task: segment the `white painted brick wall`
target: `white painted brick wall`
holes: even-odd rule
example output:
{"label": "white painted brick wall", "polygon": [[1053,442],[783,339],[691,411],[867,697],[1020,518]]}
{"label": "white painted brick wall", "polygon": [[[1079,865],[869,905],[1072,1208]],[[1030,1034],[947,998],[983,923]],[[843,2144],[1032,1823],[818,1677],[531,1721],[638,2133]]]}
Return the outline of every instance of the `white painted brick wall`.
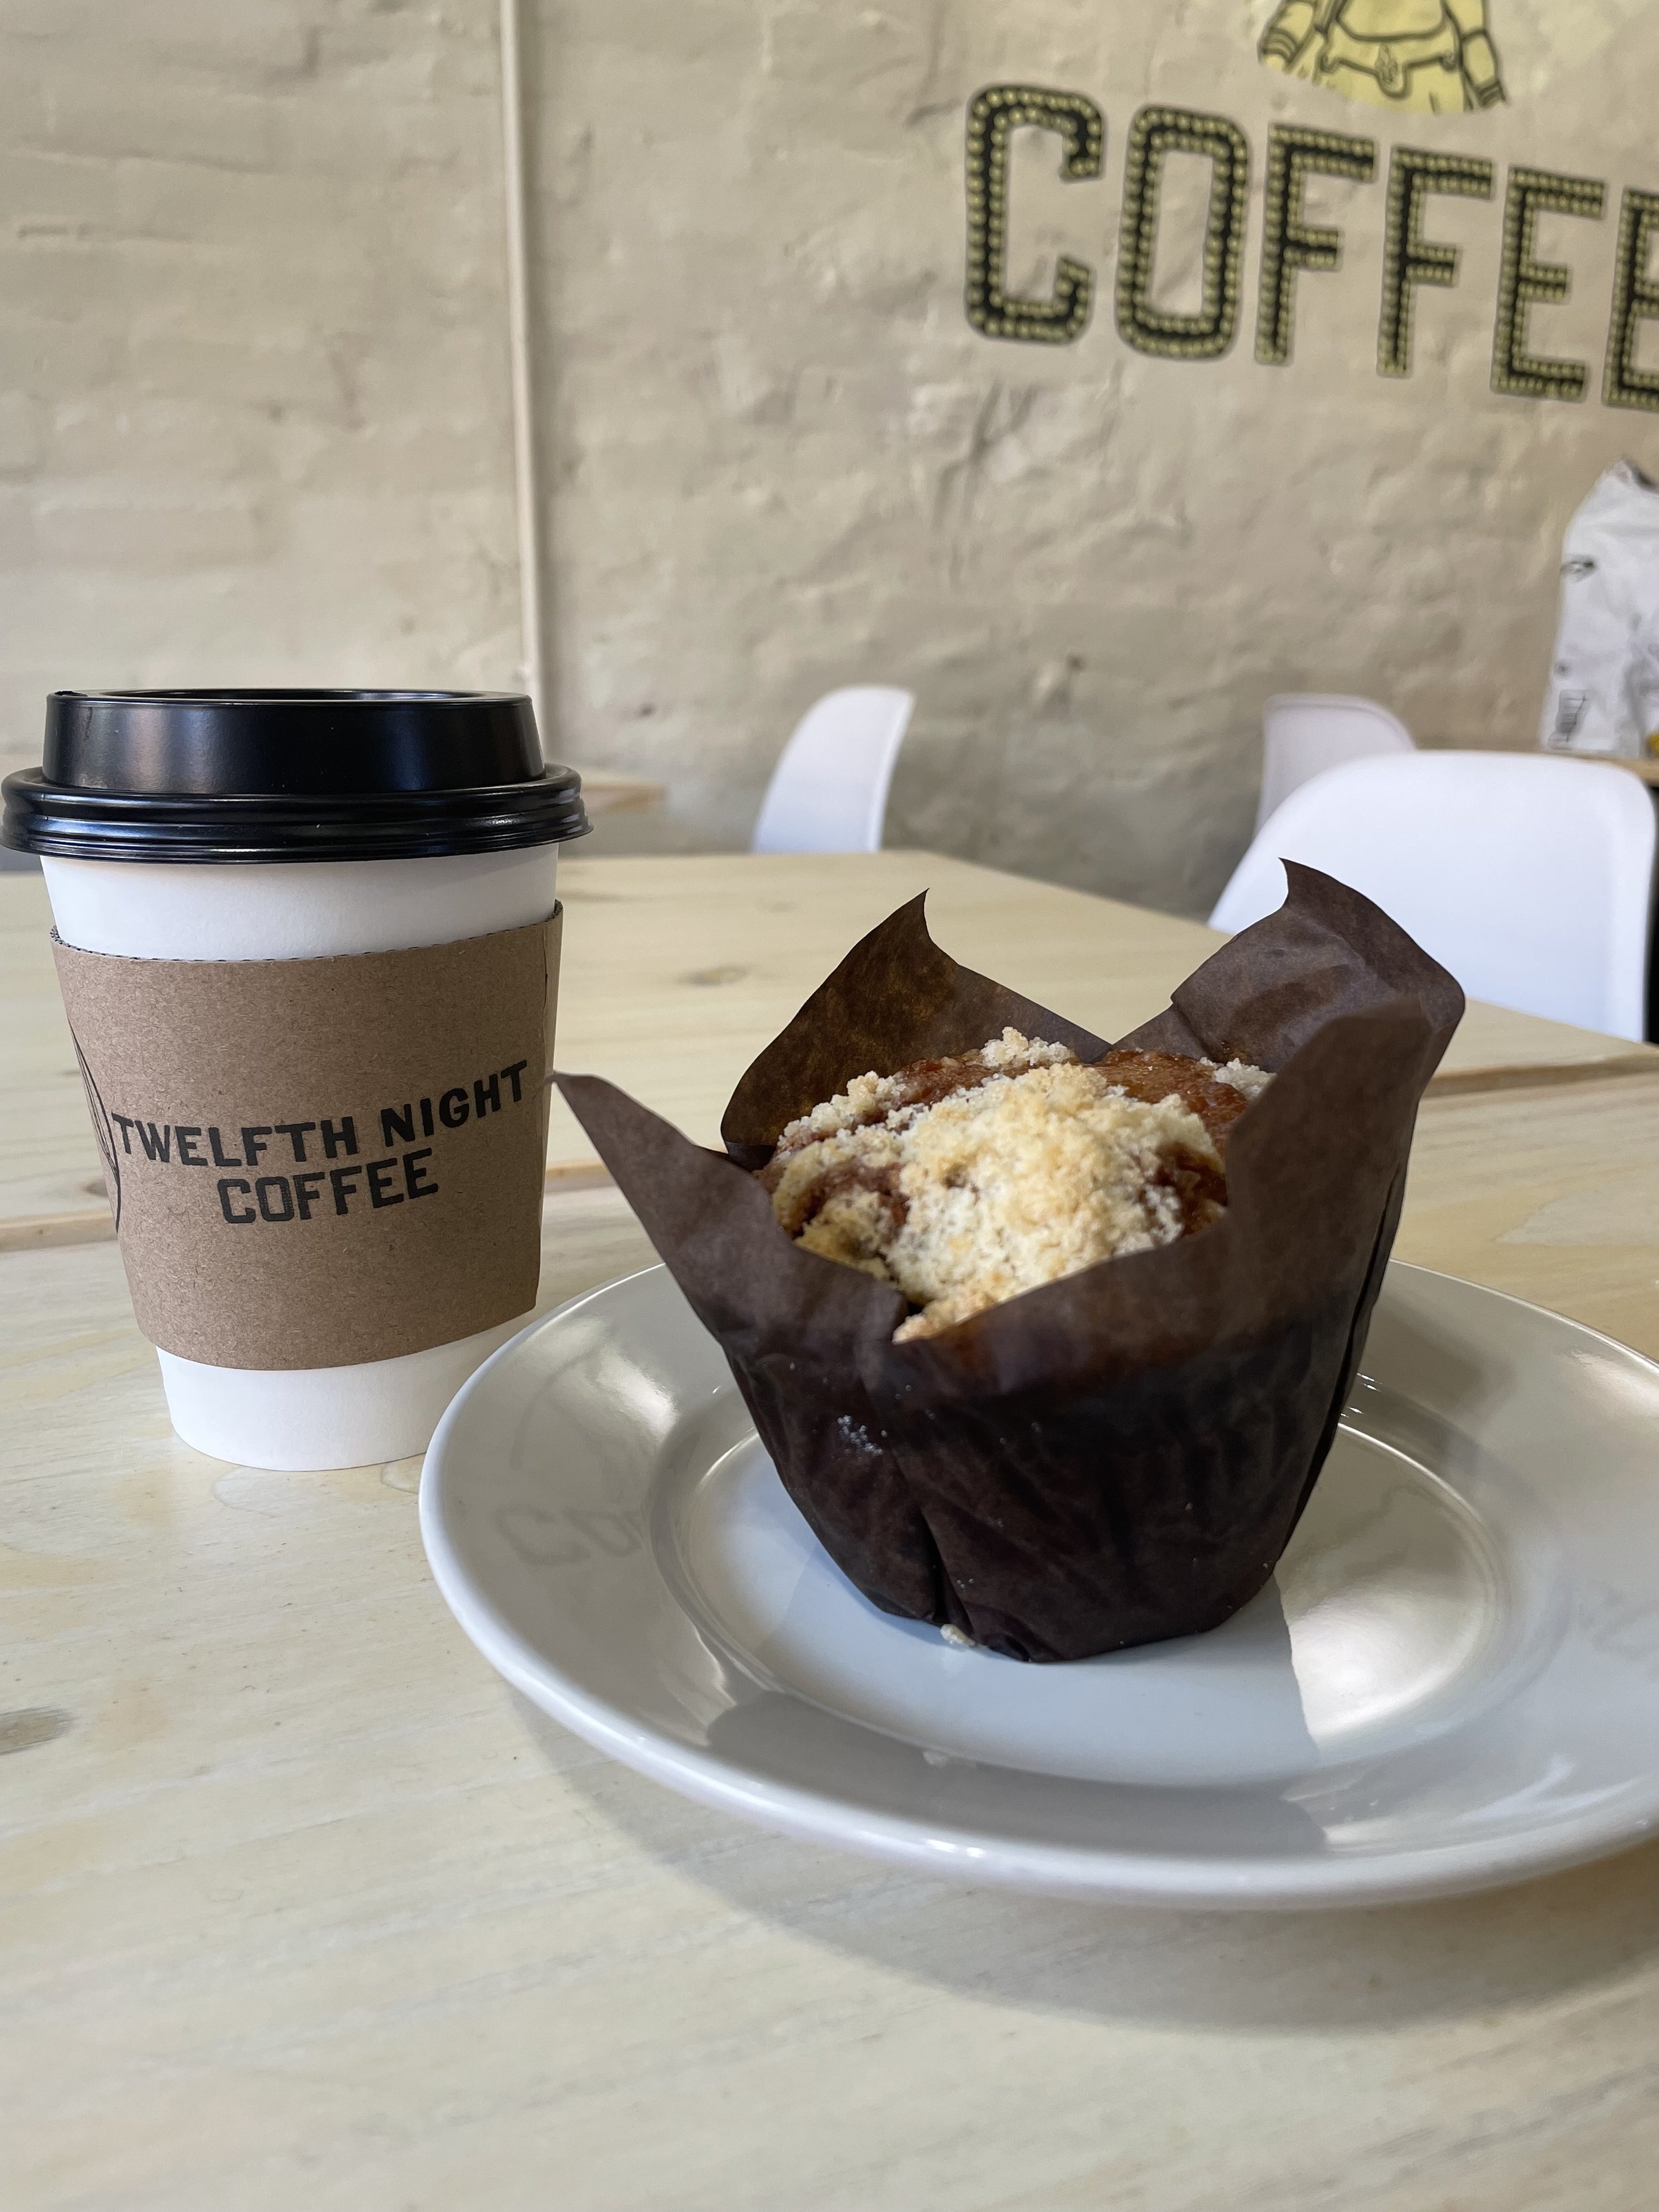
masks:
{"label": "white painted brick wall", "polygon": [[[1490,0],[1514,101],[1478,116],[1397,117],[1265,72],[1253,50],[1268,9],[1230,0],[920,0],[846,9],[785,0],[688,9],[665,0],[540,0],[542,321],[562,718],[573,748],[673,779],[672,835],[740,841],[782,735],[819,690],[858,678],[908,683],[921,702],[896,782],[889,834],[1193,911],[1206,908],[1249,830],[1263,697],[1276,689],[1358,690],[1387,699],[1427,738],[1480,744],[1531,742],[1548,659],[1561,528],[1599,470],[1627,451],[1659,472],[1659,416],[1498,398],[1488,385],[1502,205],[1437,199],[1431,231],[1467,247],[1460,289],[1420,295],[1417,374],[1401,384],[1375,374],[1383,187],[1313,189],[1309,213],[1347,231],[1344,271],[1303,278],[1295,362],[1267,369],[1253,360],[1261,175],[1272,119],[1491,156],[1518,160],[1659,190],[1650,122],[1659,12],[1634,0]],[[1110,304],[1123,149],[1134,110],[1152,98],[1225,113],[1247,130],[1255,159],[1244,325],[1231,356],[1214,364],[1148,360],[1119,340]],[[1104,178],[1061,185],[1056,141],[1030,136],[1016,154],[1014,273],[1042,292],[1057,248],[1096,266],[1094,321],[1074,346],[989,342],[963,317],[963,115],[977,88],[1002,80],[1085,91],[1108,116]],[[1590,358],[1598,391],[1615,223],[1546,220],[1540,245],[1576,263],[1576,301],[1534,315],[1536,342]]]}
{"label": "white painted brick wall", "polygon": [[[1375,374],[1383,188],[1315,187],[1309,214],[1346,230],[1345,270],[1302,279],[1295,362],[1269,370],[1252,358],[1261,171],[1274,118],[1496,160],[1526,161],[1607,179],[1614,208],[1601,227],[1547,219],[1540,244],[1575,264],[1574,303],[1534,315],[1536,343],[1589,359],[1598,392],[1619,188],[1659,185],[1650,125],[1659,13],[1632,0],[1490,0],[1512,104],[1483,116],[1396,118],[1264,73],[1253,57],[1266,0],[903,0],[848,9],[786,0],[526,0],[535,192],[532,218],[556,749],[667,780],[671,808],[617,829],[658,844],[741,844],[787,730],[820,690],[860,678],[907,682],[921,700],[896,787],[889,835],[1193,910],[1211,899],[1249,830],[1261,698],[1279,687],[1371,691],[1437,742],[1529,742],[1550,648],[1560,530],[1598,471],[1626,452],[1659,472],[1659,416],[1500,398],[1488,385],[1502,203],[1433,202],[1431,232],[1465,247],[1460,289],[1419,295],[1417,374],[1403,384]],[[376,7],[368,0],[8,0],[0,11],[0,747],[11,763],[35,754],[41,694],[55,682],[513,682],[518,658],[494,0]],[[1255,161],[1243,329],[1228,359],[1199,365],[1146,359],[1118,338],[1110,307],[1123,150],[1133,111],[1152,98],[1223,112],[1246,129]],[[1021,80],[1088,93],[1109,121],[1103,179],[1061,185],[1053,140],[1024,139],[1015,153],[1013,276],[1037,292],[1060,249],[1097,270],[1094,320],[1075,346],[993,343],[963,317],[963,115],[979,86]],[[1177,195],[1166,258],[1177,285],[1184,267]]]}
{"label": "white painted brick wall", "polygon": [[54,685],[317,682],[498,685],[517,682],[520,654],[508,407],[495,14],[491,0],[406,7],[357,0],[7,0],[0,11],[0,756],[7,767],[38,758],[43,694]]}

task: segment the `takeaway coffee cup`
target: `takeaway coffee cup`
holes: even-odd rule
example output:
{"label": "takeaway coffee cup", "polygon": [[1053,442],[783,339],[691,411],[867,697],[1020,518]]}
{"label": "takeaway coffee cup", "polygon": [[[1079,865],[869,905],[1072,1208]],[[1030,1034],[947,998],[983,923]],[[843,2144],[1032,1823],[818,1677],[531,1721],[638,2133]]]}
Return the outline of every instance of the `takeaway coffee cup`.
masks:
{"label": "takeaway coffee cup", "polygon": [[528,1314],[535,1301],[560,920],[555,893],[557,848],[588,828],[575,775],[544,763],[530,702],[515,696],[414,693],[243,691],[52,696],[41,768],[5,780],[4,842],[41,857],[55,922],[54,951],[137,1319],[157,1348],[174,1429],[205,1453],[264,1468],[322,1469],[420,1452],[453,1391]]}

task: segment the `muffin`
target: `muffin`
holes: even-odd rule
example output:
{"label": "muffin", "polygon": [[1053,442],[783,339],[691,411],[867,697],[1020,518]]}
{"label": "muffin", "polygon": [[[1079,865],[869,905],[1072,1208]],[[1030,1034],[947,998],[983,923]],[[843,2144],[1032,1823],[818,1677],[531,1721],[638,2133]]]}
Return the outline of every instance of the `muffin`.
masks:
{"label": "muffin", "polygon": [[1319,872],[1291,865],[1285,907],[1228,942],[1177,989],[1169,1007],[1116,1044],[951,960],[932,939],[918,899],[858,943],[739,1080],[722,1124],[726,1155],[708,1152],[599,1078],[556,1079],[696,1315],[720,1343],[783,1486],[832,1560],[870,1603],[1008,1658],[1065,1662],[1218,1626],[1268,1581],[1320,1473],[1356,1373],[1398,1218],[1416,1108],[1462,1010],[1457,985],[1375,905]]}
{"label": "muffin", "polygon": [[935,1334],[1000,1302],[1109,1258],[1155,1249],[1209,1226],[1225,1212],[1224,1145],[1228,1130],[1270,1079],[1258,1067],[1165,1054],[1121,1051],[1085,1064],[1068,1045],[1028,1038],[1011,1026],[972,1052],[920,1060],[884,1077],[871,1071],[784,1127],[769,1165],[758,1172],[782,1229],[807,1250],[860,1269],[901,1291],[913,1310],[894,1333],[898,1342]]}

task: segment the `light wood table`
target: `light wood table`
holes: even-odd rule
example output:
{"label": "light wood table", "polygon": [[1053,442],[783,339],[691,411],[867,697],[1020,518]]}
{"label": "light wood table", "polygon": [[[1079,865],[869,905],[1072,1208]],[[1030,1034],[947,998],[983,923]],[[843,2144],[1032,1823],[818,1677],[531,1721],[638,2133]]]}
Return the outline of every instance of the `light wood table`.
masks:
{"label": "light wood table", "polygon": [[[904,900],[927,890],[933,933],[954,955],[1109,1036],[1120,1036],[1164,1007],[1172,988],[1223,940],[1201,925],[922,853],[892,851],[862,856],[710,856],[567,861],[559,876],[566,916],[557,1046],[561,1066],[610,1076],[703,1143],[717,1143],[720,1116],[738,1074],[852,943]],[[112,1232],[48,948],[49,913],[40,878],[0,878],[0,1018],[10,1042],[0,1077],[0,1248],[94,1240]],[[1472,1006],[1438,1080],[1443,1089],[1659,1068],[1659,1050],[1488,1006]],[[549,1132],[553,1178],[592,1179],[597,1158],[568,1109],[556,1099]]]}
{"label": "light wood table", "polygon": [[[1501,751],[1525,753],[1529,756],[1579,761],[1595,766],[1608,765],[1630,772],[1651,787],[1659,787],[1659,757],[1650,756],[1633,757],[1616,755],[1583,753],[1565,750],[1540,749],[1534,740],[1496,748]],[[1429,741],[1425,750],[1459,750],[1455,744],[1443,744],[1439,741]]]}
{"label": "light wood table", "polygon": [[[0,1577],[8,1620],[1,1656],[0,2011],[5,2212],[1649,2212],[1659,2150],[1659,1846],[1492,1897],[1383,1911],[1251,1917],[1103,1911],[972,1891],[750,1832],[612,1765],[519,1704],[459,1635],[431,1586],[417,1540],[415,1462],[322,1475],[271,1474],[205,1460],[170,1435],[152,1355],[132,1326],[116,1249],[108,1242],[0,1255]],[[901,854],[871,864],[596,862],[570,870],[572,956],[613,986],[580,1017],[593,1063],[649,1073],[690,1120],[710,1112],[748,1051],[858,931],[931,874],[943,940],[1109,1032],[1153,1009],[1189,960],[1158,919]],[[1555,1306],[1659,1354],[1659,1078],[1598,1071],[1583,1042],[1496,1088],[1443,1090],[1425,1106],[1400,1254]],[[544,1304],[644,1262],[649,1249],[616,1191],[563,1184],[546,1208]],[[673,1069],[693,1048],[710,1066],[689,1085]]]}
{"label": "light wood table", "polygon": [[1659,758],[1649,757],[1633,759],[1619,757],[1604,757],[1611,760],[1611,764],[1622,768],[1637,775],[1650,787],[1659,787]]}
{"label": "light wood table", "polygon": [[579,770],[584,802],[589,816],[598,817],[616,813],[650,811],[663,802],[666,796],[666,787],[654,781],[601,770]]}

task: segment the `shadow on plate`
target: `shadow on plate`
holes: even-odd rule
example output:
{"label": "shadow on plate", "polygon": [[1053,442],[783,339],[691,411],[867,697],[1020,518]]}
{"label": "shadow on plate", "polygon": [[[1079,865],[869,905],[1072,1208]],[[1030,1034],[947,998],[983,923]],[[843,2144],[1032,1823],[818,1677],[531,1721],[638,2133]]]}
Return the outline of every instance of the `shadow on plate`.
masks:
{"label": "shadow on plate", "polygon": [[1270,1913],[1189,1912],[1085,1905],[963,1887],[766,1833],[698,1806],[615,1763],[571,1767],[566,1733],[522,1698],[514,1700],[529,1731],[598,1812],[676,1873],[782,1931],[949,1991],[1046,2014],[1222,2031],[1367,2030],[1548,2002],[1566,1993],[1632,1978],[1659,1948],[1659,1842],[1566,1874],[1474,1897],[1367,1910]]}

